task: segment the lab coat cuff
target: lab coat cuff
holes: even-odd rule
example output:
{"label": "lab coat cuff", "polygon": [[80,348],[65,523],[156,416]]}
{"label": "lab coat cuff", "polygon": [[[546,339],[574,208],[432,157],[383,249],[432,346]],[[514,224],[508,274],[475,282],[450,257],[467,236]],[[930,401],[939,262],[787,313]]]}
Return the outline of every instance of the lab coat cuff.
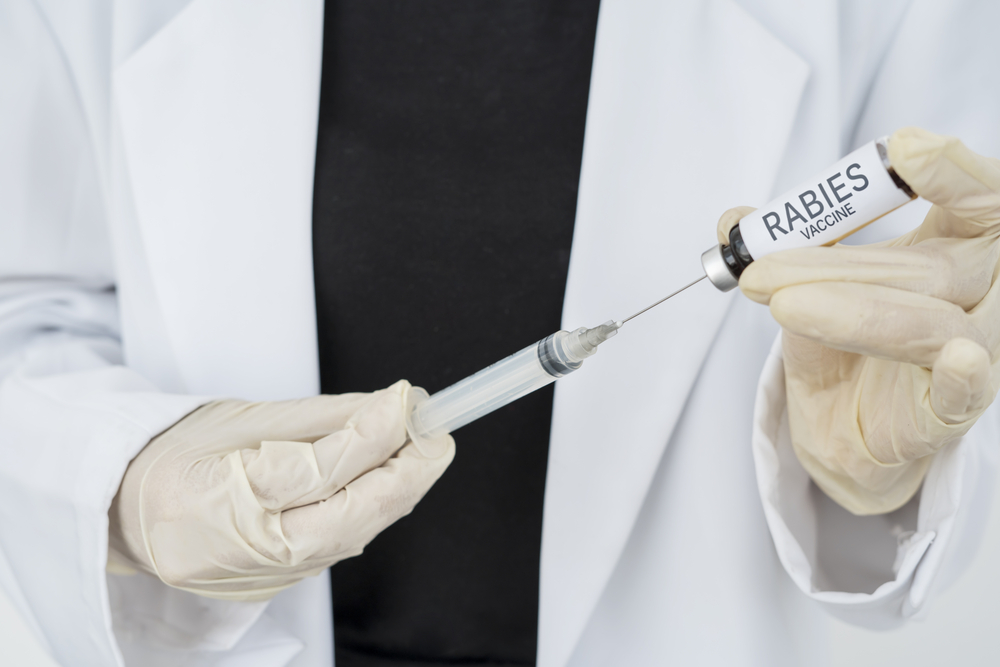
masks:
{"label": "lab coat cuff", "polygon": [[[101,366],[85,345],[75,347],[60,359],[58,353],[34,363],[30,356],[20,370],[10,375],[0,386],[0,439],[5,443],[0,472],[0,584],[27,623],[61,663],[122,664],[113,633],[114,620],[107,587],[108,511],[129,462],[152,438],[207,401],[206,397],[162,394],[135,373],[123,367]],[[59,636],[58,644],[46,644],[45,636]]]}
{"label": "lab coat cuff", "polygon": [[[752,446],[759,491],[766,519],[781,564],[799,589],[842,620],[875,629],[895,627],[921,610],[932,591],[950,583],[971,557],[982,531],[982,515],[988,503],[996,468],[998,434],[996,405],[964,437],[942,449],[934,458],[918,496],[916,531],[900,531],[878,517],[855,517],[839,507],[822,511],[818,505],[833,502],[821,495],[793,452],[789,429],[780,333],[773,345],[760,378],[754,412]],[[873,591],[843,590],[834,583],[852,580],[852,569],[860,571],[864,563],[850,561],[850,557],[824,558],[822,532],[830,529],[827,517],[840,514],[839,534],[871,535],[870,530],[896,531],[884,538],[898,541],[895,562]]]}

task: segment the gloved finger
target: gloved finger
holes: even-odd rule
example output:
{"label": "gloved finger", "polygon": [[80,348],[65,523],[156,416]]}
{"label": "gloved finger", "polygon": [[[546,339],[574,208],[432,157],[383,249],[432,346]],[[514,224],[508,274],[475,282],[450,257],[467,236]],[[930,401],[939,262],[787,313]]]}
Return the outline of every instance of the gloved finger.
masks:
{"label": "gloved finger", "polygon": [[943,346],[931,370],[915,366],[868,358],[864,360],[865,367],[856,398],[858,406],[858,423],[865,446],[876,460],[887,465],[898,465],[927,457],[966,432],[992,401],[997,389],[993,383],[989,353],[975,342],[956,337]]}
{"label": "gloved finger", "polygon": [[927,235],[963,237],[967,238],[1000,232],[1000,160],[984,157],[970,150],[957,138],[935,134],[917,127],[905,127],[891,135],[888,146],[889,159],[895,171],[916,193],[943,209],[948,215],[929,216],[925,222]]}
{"label": "gloved finger", "polygon": [[[196,448],[201,456],[213,453],[225,454],[242,447],[255,448],[263,441],[292,441],[313,442],[343,428],[347,421],[372,397],[367,392],[337,395],[324,395],[301,399],[271,402],[249,402],[237,400],[220,400],[206,405],[184,419],[184,436],[187,443],[174,443],[177,453]],[[169,429],[160,438],[169,439],[174,437]]]}
{"label": "gloved finger", "polygon": [[264,441],[259,448],[242,449],[241,456],[248,481],[262,507],[269,510],[278,510],[311,503],[328,497],[362,474],[379,466],[393,455],[407,441],[403,419],[403,407],[409,383],[404,380],[367,396],[340,429],[312,443],[292,441]]}
{"label": "gloved finger", "polygon": [[969,311],[969,319],[975,328],[982,333],[986,341],[984,347],[995,357],[1000,351],[1000,280],[995,279],[993,284],[988,292],[980,302],[974,308]]}
{"label": "gloved finger", "polygon": [[968,339],[956,338],[946,343],[933,365],[930,396],[932,409],[941,420],[949,424],[960,423],[979,415],[993,399],[990,382],[992,371],[989,352],[980,345]]}
{"label": "gloved finger", "polygon": [[737,225],[742,218],[756,210],[756,207],[746,206],[738,206],[725,211],[720,218],[717,225],[717,235],[719,242],[724,245],[729,245],[729,235],[733,227]]}
{"label": "gloved finger", "polygon": [[968,314],[954,304],[920,294],[881,286],[834,282],[790,286],[775,293],[770,299],[770,310],[775,319],[785,328],[798,335],[838,350],[930,368],[947,342],[954,338],[967,338],[985,347],[985,337],[972,323]]}
{"label": "gloved finger", "polygon": [[380,532],[411,511],[443,473],[454,458],[455,444],[451,436],[446,436],[448,442],[443,455],[437,458],[425,458],[411,442],[383,465],[363,475],[326,500],[281,512],[281,525],[285,540],[298,560],[321,559],[331,562],[361,553],[362,549]]}
{"label": "gloved finger", "polygon": [[980,302],[992,284],[994,268],[1000,255],[1000,246],[990,239],[967,239],[933,238],[912,246],[839,246],[793,249],[766,256],[747,267],[740,279],[740,288],[746,296],[760,303],[767,304],[774,293],[791,285],[824,282],[851,282],[878,285],[919,293],[954,303],[967,310]]}
{"label": "gloved finger", "polygon": [[[857,426],[860,430],[861,441],[875,461],[883,465],[894,466],[926,458],[965,432],[972,423],[949,423],[942,420],[933,410],[930,399],[932,379],[932,371],[915,365],[870,358],[860,358],[863,366],[857,387],[847,399],[857,404]],[[904,466],[896,470],[898,476],[886,470],[891,487],[895,487],[904,478],[910,477]],[[913,490],[912,483],[905,485]]]}
{"label": "gloved finger", "polygon": [[829,347],[813,340],[802,337],[790,330],[786,329],[782,331],[782,355],[786,370],[800,374],[807,374],[811,383],[827,386],[832,386],[844,380],[845,369],[855,362],[857,355]]}

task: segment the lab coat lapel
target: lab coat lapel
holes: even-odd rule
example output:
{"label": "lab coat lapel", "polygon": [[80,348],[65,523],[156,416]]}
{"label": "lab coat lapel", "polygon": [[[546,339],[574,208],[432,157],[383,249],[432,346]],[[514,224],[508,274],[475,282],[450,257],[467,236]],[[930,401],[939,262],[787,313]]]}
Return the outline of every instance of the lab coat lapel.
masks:
{"label": "lab coat lapel", "polygon": [[[311,244],[312,187],[322,44],[323,0],[287,3],[280,0],[195,0],[123,60],[114,73],[114,115],[122,146],[132,205],[123,215],[133,215],[137,241],[131,250],[144,257],[151,298],[159,304],[166,343],[177,364],[183,392],[273,399],[312,394],[319,391]],[[123,264],[137,260],[125,255]]]}
{"label": "lab coat lapel", "polygon": [[[707,3],[607,2],[601,8],[591,86],[577,216],[563,321],[565,329],[624,317],[701,275],[700,253],[716,243],[715,222],[725,207],[764,202],[770,196],[808,74],[808,65],[735,4],[725,0]],[[733,295],[720,294],[706,281],[625,326],[582,371],[559,382],[556,392],[544,513],[538,665],[544,667],[564,666],[622,551],[659,460]],[[725,405],[719,405],[719,418],[725,419]]]}

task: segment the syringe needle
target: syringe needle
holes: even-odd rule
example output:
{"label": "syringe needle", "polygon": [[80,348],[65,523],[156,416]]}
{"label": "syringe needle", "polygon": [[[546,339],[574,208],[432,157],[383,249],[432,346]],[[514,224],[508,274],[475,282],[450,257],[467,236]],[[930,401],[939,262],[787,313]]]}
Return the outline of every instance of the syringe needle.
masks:
{"label": "syringe needle", "polygon": [[621,326],[636,317],[668,300],[696,284],[707,277],[703,276],[688,284],[640,311],[621,321]]}

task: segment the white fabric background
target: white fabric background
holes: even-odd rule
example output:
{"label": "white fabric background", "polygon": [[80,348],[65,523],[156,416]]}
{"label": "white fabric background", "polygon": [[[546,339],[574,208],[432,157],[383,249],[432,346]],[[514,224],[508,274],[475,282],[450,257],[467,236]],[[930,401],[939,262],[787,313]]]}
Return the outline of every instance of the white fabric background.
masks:
{"label": "white fabric background", "polygon": [[[990,523],[982,545],[971,566],[952,587],[930,603],[926,619],[912,621],[901,629],[885,633],[877,633],[859,629],[831,619],[830,632],[834,667],[883,667],[887,665],[906,665],[910,667],[937,667],[943,664],[961,665],[965,667],[991,667],[1000,663],[1000,646],[996,641],[997,616],[993,601],[1000,598],[1000,570],[995,566],[1000,560],[1000,494],[995,495],[990,516]],[[4,664],[19,667],[48,667],[57,665],[44,652],[0,592],[0,651],[4,656]]]}

